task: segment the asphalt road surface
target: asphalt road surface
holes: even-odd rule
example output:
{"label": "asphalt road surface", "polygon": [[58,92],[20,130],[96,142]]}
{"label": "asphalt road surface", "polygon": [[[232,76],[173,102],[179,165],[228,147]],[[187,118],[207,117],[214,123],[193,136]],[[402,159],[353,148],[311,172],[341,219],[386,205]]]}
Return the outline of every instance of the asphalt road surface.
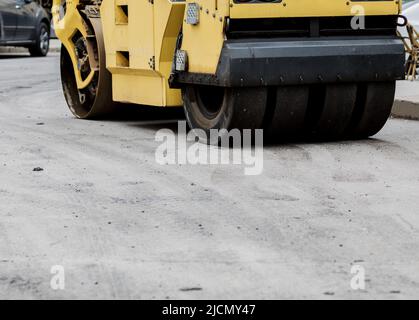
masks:
{"label": "asphalt road surface", "polygon": [[74,119],[67,110],[61,91],[58,53],[45,58],[31,58],[26,55],[0,56],[0,298],[76,298],[196,299],[313,298],[419,298],[419,122],[391,119],[384,130],[373,139],[355,142],[266,146],[264,153],[264,172],[258,176],[243,175],[243,165],[159,165],[155,159],[155,152],[160,143],[155,141],[156,131],[163,128],[176,129],[176,115],[141,113],[114,121],[84,121]]}

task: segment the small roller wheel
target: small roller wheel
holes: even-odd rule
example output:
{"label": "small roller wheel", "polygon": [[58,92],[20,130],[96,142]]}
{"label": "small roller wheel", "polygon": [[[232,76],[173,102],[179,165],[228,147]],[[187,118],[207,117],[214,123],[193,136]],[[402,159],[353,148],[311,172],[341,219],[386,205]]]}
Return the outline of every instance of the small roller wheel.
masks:
{"label": "small roller wheel", "polygon": [[346,134],[349,138],[356,139],[361,139],[370,137],[378,133],[383,128],[391,113],[392,108],[394,101],[396,84],[395,80],[390,82],[381,82],[362,84],[358,85],[357,103],[353,114],[352,119]]}
{"label": "small roller wheel", "polygon": [[[224,129],[228,131],[232,129],[257,129],[262,127],[266,107],[267,97],[267,88],[223,88],[219,87],[190,85],[182,89],[182,93],[184,104],[184,109],[189,126],[193,129],[203,129],[208,137],[210,137],[210,130],[215,129],[219,130]],[[218,145],[219,141],[210,141],[208,138],[207,143]]]}
{"label": "small roller wheel", "polygon": [[[93,26],[96,41],[94,42],[97,59],[97,66],[93,77],[88,86],[82,89],[78,89],[72,61],[66,48],[62,45],[61,54],[61,77],[64,95],[70,110],[77,118],[84,119],[92,119],[103,118],[114,112],[118,105],[112,101],[112,78],[110,73],[106,68],[106,57],[100,20],[95,18],[90,20]],[[87,40],[80,34],[78,39],[74,39],[80,73],[82,77],[87,77],[92,70],[88,54],[87,44]]]}
{"label": "small roller wheel", "polygon": [[342,138],[351,120],[356,101],[357,91],[357,86],[354,84],[330,84],[325,86],[321,100],[321,105],[317,106],[311,105],[314,109],[319,111],[315,121],[308,125],[309,132],[313,138],[325,140],[334,140]]}

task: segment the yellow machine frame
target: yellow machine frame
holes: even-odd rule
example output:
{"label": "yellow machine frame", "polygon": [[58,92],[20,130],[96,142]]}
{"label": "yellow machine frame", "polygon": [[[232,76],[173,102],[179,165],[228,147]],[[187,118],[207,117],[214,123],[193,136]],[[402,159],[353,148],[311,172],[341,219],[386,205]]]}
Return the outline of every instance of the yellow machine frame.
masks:
{"label": "yellow machine frame", "polygon": [[[361,5],[365,15],[396,15],[400,12],[401,0],[374,2],[340,0],[313,0],[285,1],[278,3],[239,4],[231,0],[187,0],[183,2],[166,0],[103,0],[100,9],[106,53],[106,66],[112,74],[113,101],[160,106],[182,106],[180,90],[169,88],[168,81],[171,71],[177,38],[181,30],[183,34],[182,50],[188,51],[188,63],[190,72],[214,74],[216,70],[224,40],[224,30],[226,18],[293,17],[322,16],[353,16],[353,7]],[[94,68],[86,79],[82,79],[78,70],[76,54],[72,38],[77,31],[87,38],[87,26],[77,9],[81,0],[67,0],[67,12],[63,18],[60,14],[61,0],[54,0],[53,14],[56,33],[69,53],[73,64],[78,89],[84,89],[94,77]],[[190,2],[198,3],[200,7],[200,21],[198,25],[190,25],[185,22],[185,6]]]}

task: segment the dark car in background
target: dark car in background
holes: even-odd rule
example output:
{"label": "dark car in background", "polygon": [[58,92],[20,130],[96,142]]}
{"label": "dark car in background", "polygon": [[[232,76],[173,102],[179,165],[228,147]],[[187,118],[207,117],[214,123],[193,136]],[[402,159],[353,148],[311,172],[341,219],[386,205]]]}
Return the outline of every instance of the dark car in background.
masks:
{"label": "dark car in background", "polygon": [[41,1],[33,0],[0,0],[0,46],[6,46],[27,47],[32,56],[46,56],[49,50],[49,46],[51,23],[50,13],[44,7]]}

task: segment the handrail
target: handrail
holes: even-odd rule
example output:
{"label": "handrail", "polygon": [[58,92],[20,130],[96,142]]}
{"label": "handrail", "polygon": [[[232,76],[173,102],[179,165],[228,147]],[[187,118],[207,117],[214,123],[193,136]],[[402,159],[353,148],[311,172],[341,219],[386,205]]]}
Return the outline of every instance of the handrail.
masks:
{"label": "handrail", "polygon": [[403,36],[398,30],[398,35],[402,40],[404,44],[406,52],[408,56],[406,63],[405,69],[406,75],[406,79],[413,81],[418,79],[419,57],[419,33],[410,23],[406,23],[407,36]]}

